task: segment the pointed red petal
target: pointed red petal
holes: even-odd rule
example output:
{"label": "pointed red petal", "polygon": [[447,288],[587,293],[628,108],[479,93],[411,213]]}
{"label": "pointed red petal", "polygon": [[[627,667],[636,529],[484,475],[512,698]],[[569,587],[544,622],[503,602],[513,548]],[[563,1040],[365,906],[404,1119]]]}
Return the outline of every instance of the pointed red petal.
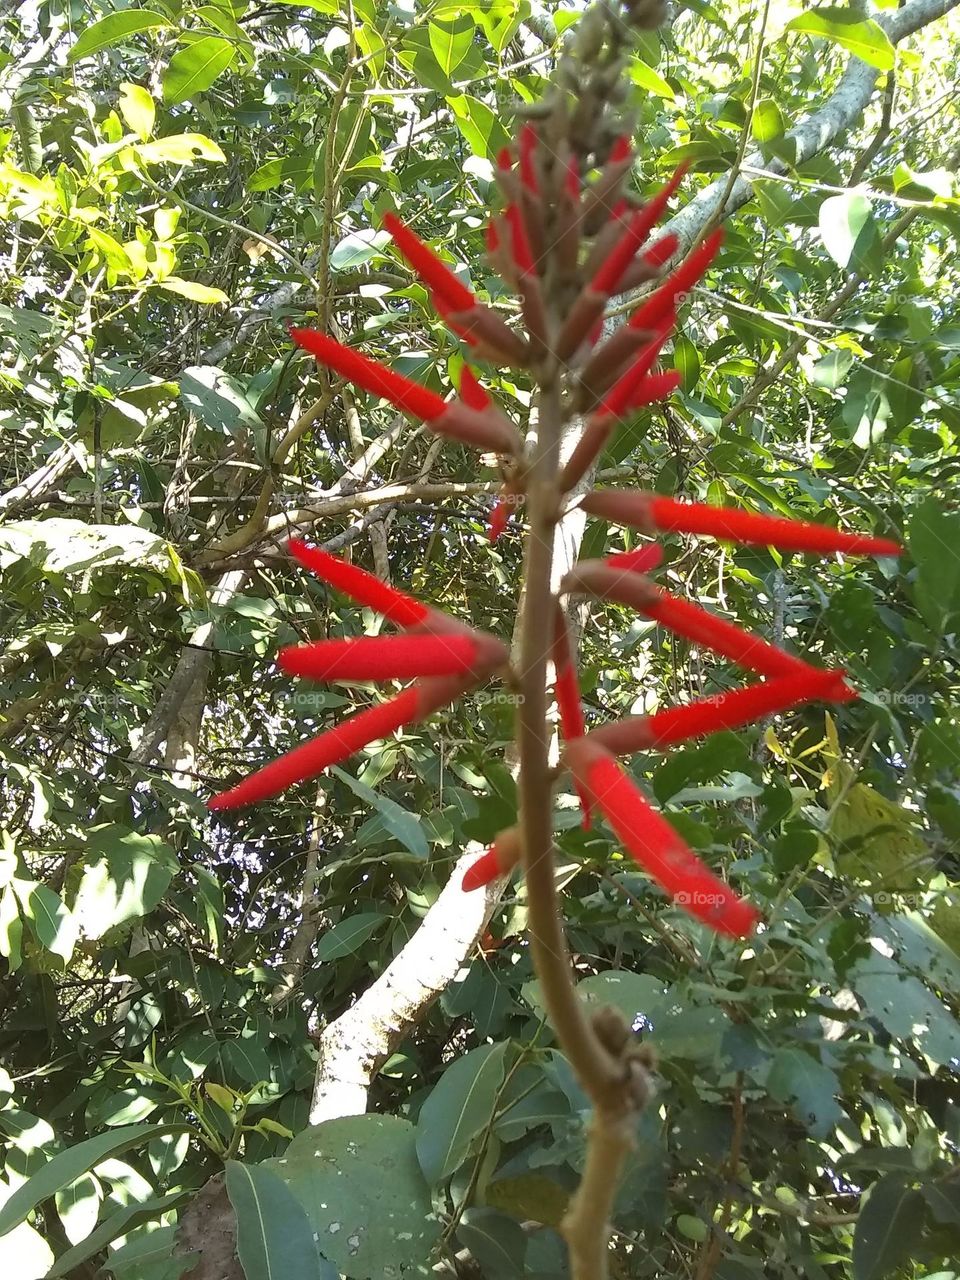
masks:
{"label": "pointed red petal", "polygon": [[511,514],[512,504],[506,497],[500,497],[493,507],[488,522],[487,530],[489,542],[494,543],[504,531],[508,523]]}
{"label": "pointed red petal", "polygon": [[631,138],[627,135],[622,135],[616,139],[611,150],[609,158],[612,163],[619,163],[628,158],[632,154]]}
{"label": "pointed red petal", "polygon": [[362,388],[389,401],[403,411],[427,421],[440,416],[447,407],[443,399],[424,387],[347,347],[317,331],[291,327],[290,334],[293,340],[310,352],[321,362]]}
{"label": "pointed red petal", "polygon": [[509,874],[522,858],[522,846],[518,829],[511,827],[500,833],[495,839],[493,845],[470,866],[464,874],[462,881],[462,889],[468,892],[484,886],[501,876]]}
{"label": "pointed red petal", "polygon": [[323,641],[312,644],[283,648],[278,655],[278,664],[286,673],[321,681],[337,680],[350,681],[409,679],[433,675],[456,675],[472,670],[478,658],[477,640],[468,633],[439,635],[363,636]]}
{"label": "pointed red petal", "polygon": [[330,585],[350,596],[359,603],[376,611],[402,627],[421,625],[431,613],[428,606],[382,581],[358,566],[350,564],[317,547],[312,547],[298,539],[291,539],[288,545],[291,554],[303,565]]}
{"label": "pointed red petal", "polygon": [[668,233],[660,238],[644,255],[644,261],[652,267],[658,268],[664,265],[676,252],[679,245],[678,237],[672,233]]}
{"label": "pointed red petal", "polygon": [[460,397],[469,408],[482,411],[490,407],[492,403],[490,396],[479,383],[469,366],[463,365],[460,376]]}
{"label": "pointed red petal", "polygon": [[670,199],[677,189],[689,168],[689,163],[685,162],[678,167],[671,178],[647,201],[639,212],[639,216],[642,220],[642,230],[645,238],[660,219]]}
{"label": "pointed red petal", "polygon": [[648,726],[652,736],[651,746],[660,748],[698,736],[741,727],[812,700],[849,701],[857,695],[844,684],[842,672],[811,669],[711,697],[699,699],[687,705],[668,708],[649,717]]}
{"label": "pointed red petal", "polygon": [[804,674],[810,670],[807,664],[783,650],[692,603],[657,589],[656,593],[641,609],[646,615],[695,644],[702,645],[738,664],[763,675],[776,677]]}
{"label": "pointed red petal", "polygon": [[639,409],[667,398],[680,386],[681,374],[675,370],[669,370],[661,373],[653,374],[642,379],[633,392],[627,406],[627,411]]}
{"label": "pointed red petal", "polygon": [[673,827],[658,813],[610,755],[585,741],[566,751],[568,759],[628,853],[679,905],[714,929],[734,937],[744,937],[751,933],[760,917],[755,909],[740,898],[701,862]]}
{"label": "pointed red petal", "polygon": [[675,307],[706,272],[718,252],[723,240],[723,230],[718,229],[695,248],[658,289],[638,308],[629,321],[631,327],[641,329],[652,329],[657,326],[668,309]]}
{"label": "pointed red petal", "polygon": [[[562,608],[557,604],[556,609],[552,658],[555,669],[554,691],[559,713],[561,735],[565,742],[584,737],[585,719],[576,668],[573,663],[566,622]],[[589,798],[582,788],[576,784],[583,815],[583,829],[590,829],[591,823]]]}
{"label": "pointed red petal", "polygon": [[476,305],[476,299],[472,293],[428,246],[393,213],[386,213],[382,222],[407,261],[429,288],[441,297],[452,311],[465,311]]}
{"label": "pointed red petal", "polygon": [[663,559],[663,550],[657,543],[650,543],[627,552],[614,553],[606,558],[606,563],[614,567],[642,574],[647,574],[659,567]]}
{"label": "pointed red petal", "polygon": [[342,762],[365,746],[420,718],[420,688],[413,686],[386,702],[363,711],[283,756],[246,778],[233,788],[208,800],[207,808],[214,811],[234,808],[272,798],[296,783],[314,778],[332,765]]}
{"label": "pointed red petal", "polygon": [[485,234],[486,238],[486,244],[488,252],[492,254],[496,252],[499,247],[499,235],[495,221],[491,220],[487,225]]}
{"label": "pointed red petal", "polygon": [[514,263],[522,274],[531,274],[536,270],[532,251],[521,211],[516,205],[510,205],[505,212],[511,233],[511,255]]}
{"label": "pointed red petal", "polygon": [[520,131],[519,138],[519,155],[521,179],[525,188],[533,195],[539,194],[539,187],[535,163],[535,155],[538,142],[538,137],[535,125],[526,122]]}
{"label": "pointed red petal", "polygon": [[588,287],[597,293],[608,295],[615,293],[623,276],[646,237],[641,213],[636,213],[629,221],[623,233],[601,265]]}
{"label": "pointed red petal", "polygon": [[725,508],[699,503],[683,503],[669,498],[653,497],[650,503],[651,516],[658,529],[701,534],[741,543],[775,546],[783,550],[820,553],[842,552],[848,554],[895,556],[902,553],[899,545],[886,539],[840,531],[823,525],[780,517],[753,514],[732,508]]}
{"label": "pointed red petal", "polygon": [[621,417],[633,403],[633,398],[655,362],[673,326],[675,315],[671,312],[659,327],[652,340],[639,350],[632,364],[613,385],[604,397],[596,411],[597,416]]}

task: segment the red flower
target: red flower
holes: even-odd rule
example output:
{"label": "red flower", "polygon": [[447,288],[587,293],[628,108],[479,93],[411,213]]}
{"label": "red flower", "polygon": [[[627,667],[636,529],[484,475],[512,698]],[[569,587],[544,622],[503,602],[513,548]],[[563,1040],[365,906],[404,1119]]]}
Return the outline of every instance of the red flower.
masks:
{"label": "red flower", "polygon": [[717,930],[735,937],[744,937],[752,931],[759,918],[757,911],[741,899],[700,861],[671,825],[654,809],[612,756],[588,737],[566,747],[565,756],[577,780],[606,818],[631,857],[684,908]]}
{"label": "red flower", "polygon": [[[587,419],[585,429],[558,479],[558,495],[573,492],[601,452],[617,422],[676,391],[678,372],[654,369],[684,298],[709,269],[723,243],[720,229],[698,244],[612,335],[600,342],[608,298],[651,280],[679,249],[669,233],[650,243],[650,236],[684,175],[683,167],[644,205],[622,192],[633,158],[628,138],[618,138],[593,183],[583,185],[578,160],[565,143],[548,163],[536,125],[522,127],[515,156],[508,147],[497,158],[497,180],[506,198],[503,213],[490,219],[486,240],[491,263],[519,292],[527,335],[517,333],[496,310],[481,303],[435,252],[392,212],[383,220],[403,258],[423,281],[438,313],[479,359],[529,368],[546,358],[563,379],[570,404]],[[705,867],[617,764],[614,755],[668,747],[692,737],[742,726],[816,698],[840,702],[856,696],[837,672],[818,669],[689,601],[674,598],[643,575],[659,565],[663,552],[655,543],[575,566],[560,589],[630,606],[678,634],[768,678],[742,689],[587,730],[571,646],[559,600],[550,638],[564,754],[588,822],[592,807],[603,813],[626,849],[680,905],[722,932],[744,937],[756,923],[756,912]],[[268,798],[342,760],[371,742],[419,721],[480,683],[508,661],[506,646],[336,557],[294,539],[291,554],[325,581],[404,629],[402,636],[354,637],[287,648],[278,657],[283,670],[317,680],[417,681],[404,691],[343,721],[210,801],[210,808],[223,809]],[[527,474],[520,435],[465,365],[458,398],[449,400],[320,333],[295,327],[291,338],[344,378],[422,421],[430,431],[503,457],[504,484],[488,522],[491,541],[503,530],[512,507],[522,502]],[[581,499],[586,512],[638,528],[650,537],[662,532],[692,533],[786,550],[894,556],[900,547],[888,540],[813,524],[639,493],[604,490]],[[510,872],[521,859],[521,831],[512,826],[467,870],[462,887],[473,889]],[[540,277],[550,270],[571,286],[572,302],[554,327],[544,309]]]}

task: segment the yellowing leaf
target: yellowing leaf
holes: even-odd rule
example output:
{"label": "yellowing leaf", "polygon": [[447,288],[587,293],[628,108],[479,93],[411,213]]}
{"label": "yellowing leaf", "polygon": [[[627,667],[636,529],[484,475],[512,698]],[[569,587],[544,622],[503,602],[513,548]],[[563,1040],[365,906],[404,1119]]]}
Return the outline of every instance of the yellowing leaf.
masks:
{"label": "yellowing leaf", "polygon": [[227,159],[218,145],[204,135],[193,133],[182,133],[173,135],[145,144],[134,149],[135,153],[144,164],[169,163],[180,165],[189,165],[198,159],[224,163]]}
{"label": "yellowing leaf", "polygon": [[122,92],[118,106],[125,123],[146,142],[153,130],[156,110],[154,101],[148,90],[141,86],[127,82],[121,85]]}
{"label": "yellowing leaf", "polygon": [[191,301],[207,305],[230,302],[229,296],[220,289],[174,276],[169,276],[160,283],[160,287],[172,293],[177,294]]}

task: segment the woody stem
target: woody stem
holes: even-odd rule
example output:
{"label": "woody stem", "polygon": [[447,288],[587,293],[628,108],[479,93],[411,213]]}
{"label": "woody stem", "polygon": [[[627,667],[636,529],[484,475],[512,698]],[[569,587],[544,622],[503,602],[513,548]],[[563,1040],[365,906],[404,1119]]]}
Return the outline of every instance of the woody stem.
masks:
{"label": "woody stem", "polygon": [[520,813],[532,953],[545,1005],[560,1044],[595,1107],[584,1180],[564,1224],[575,1280],[605,1280],[609,1213],[624,1155],[631,1145],[633,1104],[625,1064],[603,1044],[577,996],[555,883],[552,831],[552,793],[554,774],[549,762],[550,730],[547,721],[547,673],[554,602],[551,582],[557,519],[557,484],[563,416],[558,384],[548,378],[541,381],[537,444],[526,487],[528,523],[518,665],[520,692],[517,731],[520,762]]}

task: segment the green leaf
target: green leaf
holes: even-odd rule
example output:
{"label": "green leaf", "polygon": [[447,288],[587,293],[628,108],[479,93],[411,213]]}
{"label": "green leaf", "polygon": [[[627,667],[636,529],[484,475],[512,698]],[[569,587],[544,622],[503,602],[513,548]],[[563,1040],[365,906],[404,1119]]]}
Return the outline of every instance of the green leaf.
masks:
{"label": "green leaf", "polygon": [[316,949],[316,960],[321,961],[329,961],[342,958],[355,953],[391,917],[379,912],[362,912],[347,917],[339,921],[321,936]]}
{"label": "green leaf", "polygon": [[104,1161],[145,1143],[162,1134],[186,1132],[192,1131],[188,1125],[155,1124],[130,1126],[91,1138],[54,1156],[12,1194],[0,1209],[0,1236],[4,1235],[24,1220],[37,1205],[55,1194]]}
{"label": "green leaf", "polygon": [[351,788],[357,796],[376,810],[388,831],[411,853],[418,857],[426,858],[429,853],[429,846],[420,819],[392,800],[376,792],[337,767],[330,770]]}
{"label": "green leaf", "polygon": [[653,68],[639,59],[633,59],[630,64],[629,73],[632,80],[642,88],[663,99],[670,101],[675,100],[675,93],[667,81]]}
{"label": "green leaf", "polygon": [[941,500],[930,496],[917,509],[910,523],[909,549],[918,567],[917,593],[919,602],[925,605],[924,613],[931,625],[942,631],[951,614],[960,606],[960,514],[946,508]]}
{"label": "green leaf", "polygon": [[45,1280],[54,1280],[67,1275],[87,1259],[104,1249],[116,1239],[129,1233],[133,1228],[189,1203],[194,1197],[193,1191],[175,1191],[167,1195],[124,1206],[99,1225],[89,1236],[59,1257],[54,1266],[46,1275]]}
{"label": "green leaf", "polygon": [[872,217],[872,207],[868,198],[857,191],[829,197],[821,204],[819,214],[819,225],[824,247],[839,267],[846,270],[858,239]]}
{"label": "green leaf", "polygon": [[208,426],[220,430],[230,436],[242,437],[247,431],[255,431],[263,425],[239,382],[232,376],[216,366],[203,365],[186,368],[180,378],[180,398],[185,407]]}
{"label": "green leaf", "polygon": [[889,1174],[874,1185],[858,1217],[854,1233],[853,1250],[853,1269],[855,1280],[881,1280],[907,1260],[919,1238],[923,1223],[923,1199],[920,1192],[907,1185],[899,1174]]}
{"label": "green leaf", "polygon": [[783,135],[786,128],[786,123],[779,106],[773,99],[762,99],[757,103],[753,113],[752,122],[752,133],[759,143],[768,143]]}
{"label": "green leaf", "polygon": [[162,79],[164,101],[171,104],[181,103],[210,87],[219,75],[233,63],[237,51],[228,40],[218,36],[206,36],[179,50],[171,59]]}
{"label": "green leaf", "polygon": [[430,1193],[417,1164],[414,1126],[407,1120],[394,1116],[370,1113],[328,1121],[296,1135],[281,1158],[266,1163],[285,1182],[304,1207],[313,1232],[317,1233],[323,1254],[338,1271],[354,1278],[420,1273],[440,1233],[440,1224],[434,1213]]}
{"label": "green leaf", "polygon": [[484,159],[490,159],[505,146],[509,145],[509,139],[497,115],[488,105],[469,95],[461,94],[447,99],[458,126],[474,153]]}
{"label": "green leaf", "polygon": [[685,392],[690,391],[698,380],[701,364],[699,355],[695,346],[685,335],[679,334],[674,340],[674,366],[681,376],[681,389]]}
{"label": "green leaf", "polygon": [[237,1219],[237,1252],[247,1280],[286,1280],[295,1276],[299,1280],[312,1280],[321,1276],[321,1260],[305,1210],[284,1181],[265,1165],[249,1165],[230,1160],[226,1164],[226,1188]]}
{"label": "green leaf", "polygon": [[121,86],[121,95],[118,105],[121,115],[126,123],[145,143],[153,130],[156,110],[153,98],[146,88],[125,81]]}
{"label": "green leaf", "polygon": [[524,1260],[526,1249],[526,1237],[520,1223],[491,1208],[474,1208],[466,1211],[463,1215],[457,1231],[458,1238],[480,1265],[485,1280],[518,1280],[524,1273]]}
{"label": "green leaf", "polygon": [[85,936],[92,939],[101,938],[108,930],[145,916],[158,906],[169,886],[177,868],[175,852],[156,836],[139,834],[113,824],[92,828],[88,835],[88,844],[80,863],[81,877],[72,909]]}
{"label": "green leaf", "polygon": [[417,1156],[428,1183],[436,1184],[451,1176],[467,1157],[474,1143],[491,1119],[497,1094],[504,1080],[506,1043],[476,1048],[448,1067],[422,1106],[417,1124]]}
{"label": "green leaf", "polygon": [[475,25],[472,18],[467,14],[463,14],[458,20],[447,22],[430,22],[428,30],[431,49],[438,64],[447,77],[451,77],[455,69],[460,65],[470,48],[474,37]]}
{"label": "green leaf", "polygon": [[330,265],[335,270],[354,268],[382,255],[382,248],[389,243],[391,238],[387,232],[366,229],[358,232],[351,233],[337,243],[330,256]]}
{"label": "green leaf", "polygon": [[226,157],[218,145],[204,135],[193,133],[182,133],[168,136],[135,148],[135,153],[144,164],[167,163],[178,165],[191,165],[198,159],[214,162],[225,163]]}
{"label": "green leaf", "polygon": [[72,956],[78,935],[77,922],[64,905],[59,895],[42,883],[13,878],[12,885],[20,904],[23,916],[40,945],[68,962]]}
{"label": "green leaf", "polygon": [[815,1136],[823,1137],[831,1132],[842,1117],[842,1112],[836,1101],[836,1096],[840,1091],[839,1081],[832,1071],[804,1050],[795,1048],[780,1049],[774,1057],[767,1080],[767,1088],[772,1098],[778,1101],[791,1103],[797,1116]]}
{"label": "green leaf", "polygon": [[130,36],[148,29],[170,25],[169,19],[162,14],[153,10],[131,8],[110,14],[86,28],[68,54],[68,61],[72,62],[95,53],[101,49],[118,43]]}
{"label": "green leaf", "polygon": [[160,283],[159,287],[169,292],[176,294],[194,302],[207,305],[230,303],[230,297],[220,289],[194,281],[186,280],[176,276],[168,276]]}
{"label": "green leaf", "polygon": [[812,369],[810,375],[810,380],[813,384],[830,390],[834,390],[841,386],[854,363],[855,358],[854,353],[846,349],[836,349],[825,354]]}
{"label": "green leaf", "polygon": [[873,67],[883,71],[893,70],[896,59],[896,50],[884,30],[874,19],[864,19],[850,10],[834,7],[808,11],[787,23],[785,31],[794,31],[823,38],[838,44]]}
{"label": "green leaf", "polygon": [[7,885],[0,894],[0,954],[7,959],[10,972],[16,972],[22,962],[22,940],[23,926],[17,899],[11,886]]}

